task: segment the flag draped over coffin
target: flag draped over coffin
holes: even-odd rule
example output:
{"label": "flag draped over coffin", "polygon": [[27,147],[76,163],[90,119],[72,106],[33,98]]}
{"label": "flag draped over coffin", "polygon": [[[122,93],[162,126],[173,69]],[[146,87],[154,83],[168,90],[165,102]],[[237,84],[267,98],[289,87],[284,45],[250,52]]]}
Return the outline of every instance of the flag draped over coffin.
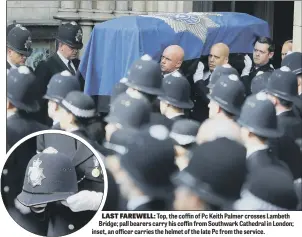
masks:
{"label": "flag draped over coffin", "polygon": [[85,93],[92,95],[110,95],[113,87],[122,77],[126,76],[128,70],[133,62],[141,56],[145,54],[151,55],[155,60],[159,61],[163,50],[168,46],[174,44],[180,45],[185,50],[185,60],[190,60],[200,58],[200,56],[209,54],[211,46],[216,43],[222,42],[228,45],[231,53],[251,53],[253,49],[253,44],[257,36],[269,36],[269,27],[267,22],[244,13],[235,13],[183,13],[177,14],[173,13],[138,16],[126,16],[104,22],[96,25],[93,30],[80,64],[80,71],[85,81]]}

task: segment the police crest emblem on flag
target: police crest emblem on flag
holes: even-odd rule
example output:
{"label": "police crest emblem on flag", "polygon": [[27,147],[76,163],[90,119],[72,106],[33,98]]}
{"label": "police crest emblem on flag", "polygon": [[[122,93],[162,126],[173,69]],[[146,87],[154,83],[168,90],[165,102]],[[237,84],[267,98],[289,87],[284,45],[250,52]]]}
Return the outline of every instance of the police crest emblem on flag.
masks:
{"label": "police crest emblem on flag", "polygon": [[28,168],[28,182],[34,187],[43,185],[41,184],[42,180],[46,178],[43,173],[43,168],[42,168],[39,166],[43,163],[42,162],[38,157],[37,159],[33,161],[33,166]]}
{"label": "police crest emblem on flag", "polygon": [[142,15],[140,16],[147,17],[152,17],[157,18],[163,20],[167,24],[177,33],[186,31],[190,32],[204,42],[205,42],[208,30],[208,28],[212,28],[219,27],[219,25],[209,18],[207,14],[185,13],[163,13],[165,14],[146,15]]}

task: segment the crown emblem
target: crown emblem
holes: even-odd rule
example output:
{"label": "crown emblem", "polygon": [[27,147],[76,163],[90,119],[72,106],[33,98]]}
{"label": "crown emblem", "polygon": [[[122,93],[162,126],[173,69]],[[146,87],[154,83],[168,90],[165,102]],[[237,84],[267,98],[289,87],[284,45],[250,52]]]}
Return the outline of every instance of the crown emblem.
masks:
{"label": "crown emblem", "polygon": [[82,40],[83,34],[81,30],[79,29],[75,37],[75,39],[77,42],[81,42]]}
{"label": "crown emblem", "polygon": [[32,41],[30,36],[29,36],[24,45],[24,46],[28,51],[30,49],[32,45]]}
{"label": "crown emblem", "polygon": [[42,163],[42,162],[38,157],[37,159],[33,161],[33,166],[31,167],[29,167],[28,174],[28,183],[29,183],[34,187],[39,186],[43,185],[41,184],[42,180],[46,178],[43,173],[44,168],[40,168],[40,166]]}

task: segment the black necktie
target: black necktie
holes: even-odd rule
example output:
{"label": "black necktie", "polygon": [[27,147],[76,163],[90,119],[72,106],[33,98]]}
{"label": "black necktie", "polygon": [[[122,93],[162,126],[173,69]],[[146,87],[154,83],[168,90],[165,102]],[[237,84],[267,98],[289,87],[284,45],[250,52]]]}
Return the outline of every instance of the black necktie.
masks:
{"label": "black necktie", "polygon": [[75,75],[75,71],[71,65],[71,61],[69,61],[68,64],[68,68],[72,75]]}

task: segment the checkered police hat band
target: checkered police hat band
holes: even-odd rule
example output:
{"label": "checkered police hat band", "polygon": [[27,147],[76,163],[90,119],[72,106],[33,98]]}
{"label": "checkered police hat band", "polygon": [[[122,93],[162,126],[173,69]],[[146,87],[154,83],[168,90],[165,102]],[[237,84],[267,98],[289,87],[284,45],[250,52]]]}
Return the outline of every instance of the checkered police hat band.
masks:
{"label": "checkered police hat band", "polygon": [[95,109],[87,110],[81,109],[76,107],[65,100],[63,100],[62,103],[71,113],[78,117],[90,118],[95,116],[96,112],[96,110]]}

